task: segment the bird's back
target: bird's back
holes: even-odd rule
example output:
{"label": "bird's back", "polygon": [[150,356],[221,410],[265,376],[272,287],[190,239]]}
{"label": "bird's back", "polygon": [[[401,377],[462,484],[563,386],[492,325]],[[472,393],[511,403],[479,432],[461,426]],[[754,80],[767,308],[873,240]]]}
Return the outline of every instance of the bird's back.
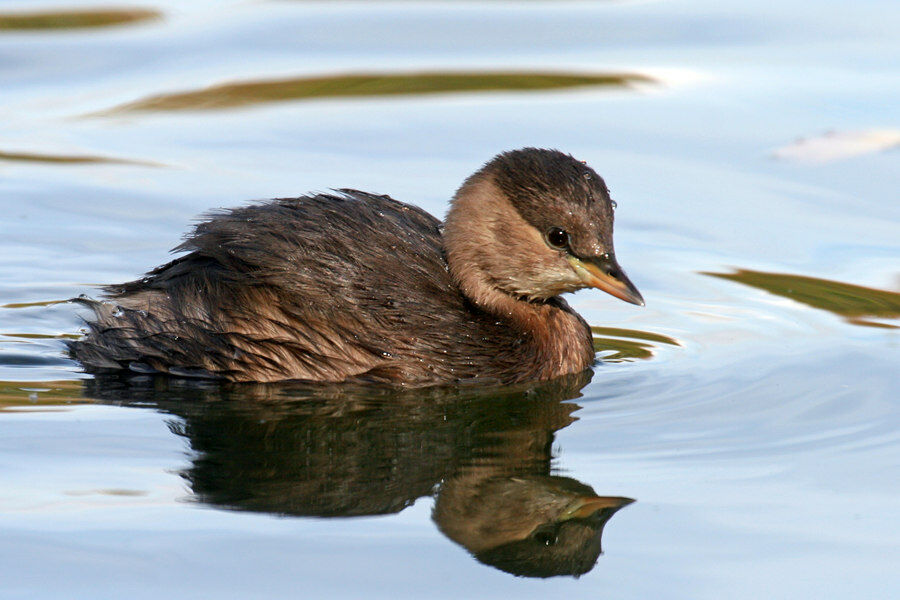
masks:
{"label": "bird's back", "polygon": [[337,381],[357,377],[379,380],[428,380],[430,366],[415,355],[441,351],[442,340],[427,340],[428,333],[468,322],[466,303],[453,283],[442,253],[439,221],[422,210],[383,196],[345,189],[339,193],[278,200],[221,212],[199,224],[177,251],[189,252],[136,281],[108,288],[105,301],[82,300],[96,311],[87,336],[71,345],[72,354],[90,370],[125,369],[169,372],[178,375],[219,376],[236,380],[308,379]]}

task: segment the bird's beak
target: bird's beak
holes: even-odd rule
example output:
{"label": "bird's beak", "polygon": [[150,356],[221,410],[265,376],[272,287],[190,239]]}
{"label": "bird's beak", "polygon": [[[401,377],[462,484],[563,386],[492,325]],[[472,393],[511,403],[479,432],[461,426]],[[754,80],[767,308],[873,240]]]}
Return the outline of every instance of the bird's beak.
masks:
{"label": "bird's beak", "polygon": [[559,518],[560,522],[572,519],[586,519],[596,514],[605,514],[609,516],[621,508],[634,502],[633,499],[622,497],[582,497],[573,502]]}
{"label": "bird's beak", "polygon": [[610,254],[601,257],[581,258],[569,255],[567,259],[575,272],[585,285],[603,290],[613,296],[635,305],[644,306],[644,301],[640,293],[628,278],[616,261],[614,255]]}

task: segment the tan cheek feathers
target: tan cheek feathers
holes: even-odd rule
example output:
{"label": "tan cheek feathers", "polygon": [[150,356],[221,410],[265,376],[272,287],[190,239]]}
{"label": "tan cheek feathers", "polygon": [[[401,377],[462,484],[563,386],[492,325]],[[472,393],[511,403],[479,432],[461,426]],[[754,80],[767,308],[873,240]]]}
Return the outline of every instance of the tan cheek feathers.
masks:
{"label": "tan cheek feathers", "polygon": [[454,275],[467,294],[477,298],[486,294],[485,286],[516,296],[543,299],[584,287],[561,253],[546,244],[543,234],[525,220],[488,177],[468,182],[458,192],[446,222],[444,235],[445,245]]}

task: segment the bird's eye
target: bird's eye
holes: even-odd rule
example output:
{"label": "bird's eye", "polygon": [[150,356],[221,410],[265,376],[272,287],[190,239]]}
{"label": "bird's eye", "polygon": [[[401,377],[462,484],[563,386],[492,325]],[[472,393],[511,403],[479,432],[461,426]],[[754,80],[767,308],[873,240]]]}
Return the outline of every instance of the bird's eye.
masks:
{"label": "bird's eye", "polygon": [[557,536],[554,531],[544,530],[538,530],[532,534],[532,538],[540,545],[545,546],[552,546],[556,544],[557,540]]}
{"label": "bird's eye", "polygon": [[561,249],[565,248],[569,242],[569,236],[566,231],[557,227],[553,227],[547,233],[547,241],[553,248]]}

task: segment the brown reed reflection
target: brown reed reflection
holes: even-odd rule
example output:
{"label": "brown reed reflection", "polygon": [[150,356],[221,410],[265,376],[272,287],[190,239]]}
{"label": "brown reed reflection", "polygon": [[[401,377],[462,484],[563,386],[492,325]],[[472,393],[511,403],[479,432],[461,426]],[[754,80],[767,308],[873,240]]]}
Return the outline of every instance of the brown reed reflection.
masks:
{"label": "brown reed reflection", "polygon": [[7,31],[45,31],[99,28],[132,24],[162,18],[162,13],[155,10],[128,8],[106,8],[100,9],[23,11],[0,13],[0,33]]}
{"label": "brown reed reflection", "polygon": [[50,410],[54,407],[93,402],[83,396],[83,386],[81,381],[71,380],[63,380],[61,381],[0,381],[0,412],[25,408],[32,412],[36,410]]}
{"label": "brown reed reflection", "polygon": [[142,161],[110,157],[90,155],[71,155],[0,151],[0,161],[20,162],[44,164],[63,165],[106,164],[111,164],[158,167],[163,165],[147,161]]}
{"label": "brown reed reflection", "polygon": [[900,317],[900,293],[813,277],[739,269],[731,273],[702,272],[701,274],[737,282],[749,286],[761,289],[775,295],[791,299],[811,307],[831,312],[844,318],[847,322],[857,325],[894,329],[900,328],[898,325],[874,321],[870,319],[895,319]]}
{"label": "brown reed reflection", "polygon": [[360,73],[224,83],[203,89],[156,95],[116,107],[98,114],[107,115],[122,113],[159,111],[218,110],[275,102],[323,99],[383,97],[388,96],[413,96],[473,92],[527,92],[594,87],[630,88],[637,84],[649,84],[655,81],[650,77],[634,73],[598,73],[507,71],[464,72],[450,71],[430,71],[401,73]]}
{"label": "brown reed reflection", "polygon": [[657,344],[673,346],[682,346],[677,339],[661,334],[639,330],[609,327],[592,326],[594,351],[599,354],[603,362],[627,362],[635,360],[644,360],[653,358]]}

